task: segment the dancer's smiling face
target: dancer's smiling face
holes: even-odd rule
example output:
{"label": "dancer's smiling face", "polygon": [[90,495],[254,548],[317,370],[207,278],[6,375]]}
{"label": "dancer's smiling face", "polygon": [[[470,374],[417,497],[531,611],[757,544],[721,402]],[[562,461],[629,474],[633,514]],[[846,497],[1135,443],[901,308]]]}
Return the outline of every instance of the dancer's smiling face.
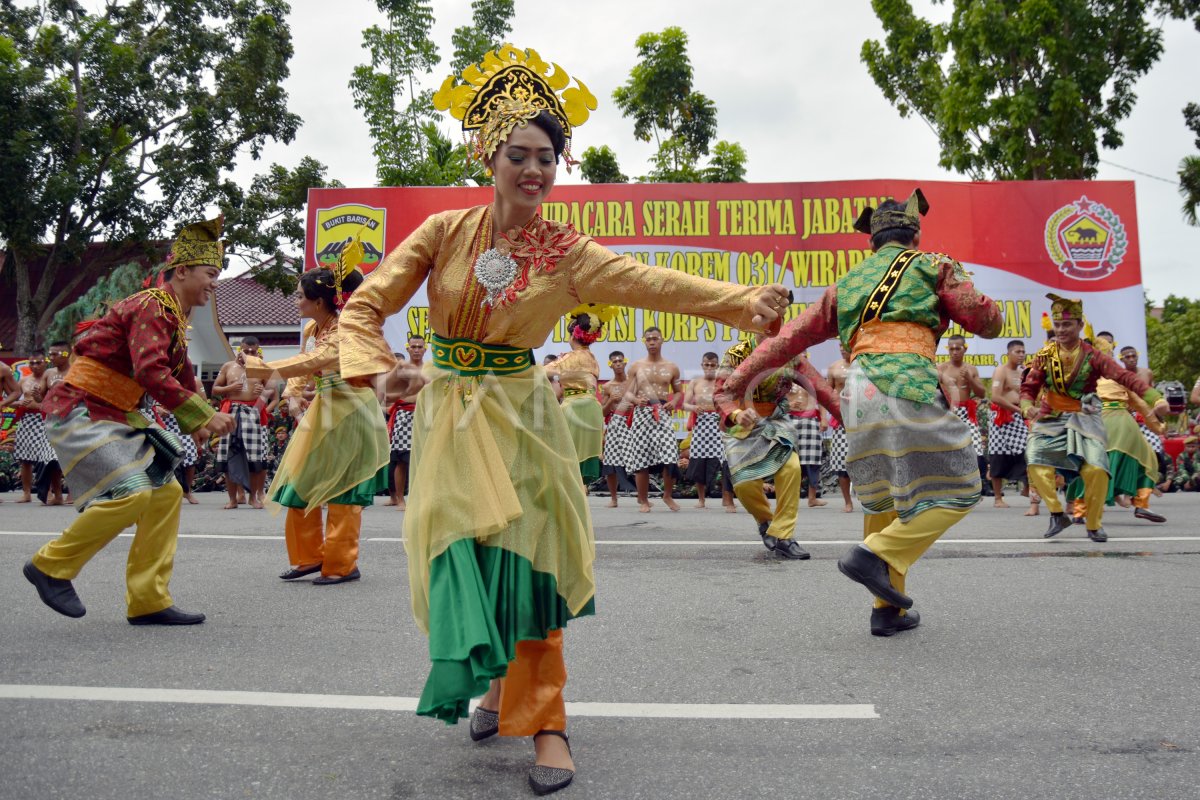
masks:
{"label": "dancer's smiling face", "polygon": [[557,168],[557,158],[549,135],[538,126],[531,123],[517,127],[497,149],[490,163],[495,179],[495,191],[507,204],[535,213],[548,196],[555,183]]}

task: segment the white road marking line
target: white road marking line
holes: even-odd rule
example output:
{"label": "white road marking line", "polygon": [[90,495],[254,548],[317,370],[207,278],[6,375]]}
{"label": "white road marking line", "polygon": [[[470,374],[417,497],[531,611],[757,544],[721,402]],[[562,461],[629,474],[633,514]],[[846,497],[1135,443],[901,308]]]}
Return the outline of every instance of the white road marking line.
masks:
{"label": "white road marking line", "polygon": [[[296,693],[143,688],[0,684],[0,699],[164,703],[351,710],[416,711],[418,697],[335,695]],[[677,719],[880,719],[872,704],[708,704],[567,702],[567,713],[572,716]]]}
{"label": "white road marking line", "polygon": [[[680,545],[723,547],[762,547],[761,542],[750,538],[736,540],[656,540],[652,539],[636,540],[596,539],[596,545],[645,546]],[[1053,546],[1085,541],[1082,537],[1047,540],[1040,536],[1035,538],[973,539],[940,539],[935,545],[1032,544],[1037,543]],[[249,534],[179,534],[179,539],[212,539],[282,541],[285,537],[277,535]],[[1109,543],[1124,542],[1135,543],[1148,542],[1200,541],[1200,536],[1181,536],[1109,537]],[[861,539],[843,540],[812,540],[796,539],[798,543],[804,546],[836,545],[843,546],[861,543]],[[1,536],[56,537],[62,531],[0,531]],[[363,541],[403,543],[403,537],[366,537]],[[120,537],[131,538],[133,533],[122,533]]]}

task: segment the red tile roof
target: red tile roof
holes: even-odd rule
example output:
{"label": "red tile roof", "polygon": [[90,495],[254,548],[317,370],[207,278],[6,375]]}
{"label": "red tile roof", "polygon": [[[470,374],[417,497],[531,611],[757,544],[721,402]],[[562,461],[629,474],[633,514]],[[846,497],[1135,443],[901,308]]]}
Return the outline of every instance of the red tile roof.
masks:
{"label": "red tile roof", "polygon": [[275,326],[288,325],[300,327],[300,316],[295,302],[298,295],[298,290],[289,296],[268,289],[255,281],[249,274],[220,280],[215,291],[215,303],[221,327],[236,326]]}

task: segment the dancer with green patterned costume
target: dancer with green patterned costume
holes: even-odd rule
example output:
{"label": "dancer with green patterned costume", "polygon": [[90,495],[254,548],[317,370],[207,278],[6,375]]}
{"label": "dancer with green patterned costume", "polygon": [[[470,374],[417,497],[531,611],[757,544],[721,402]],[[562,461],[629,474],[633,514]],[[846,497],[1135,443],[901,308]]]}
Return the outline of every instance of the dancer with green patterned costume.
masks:
{"label": "dancer with green patterned costume", "polygon": [[871,618],[871,633],[886,636],[917,626],[919,619],[904,591],[907,570],[948,529],[963,518],[980,499],[981,483],[970,431],[949,408],[939,386],[935,357],[937,342],[952,320],[978,336],[990,338],[999,334],[1003,323],[1001,304],[977,292],[961,265],[947,257],[920,251],[920,218],[929,208],[922,193],[917,189],[904,205],[889,199],[877,209],[866,208],[854,226],[870,236],[874,254],[850,271],[776,337],[763,343],[734,373],[725,390],[736,398],[759,376],[770,372],[813,345],[837,336],[852,358],[840,406],[850,446],[846,466],[865,510],[864,539],[838,562],[842,573],[867,587],[877,597]]}

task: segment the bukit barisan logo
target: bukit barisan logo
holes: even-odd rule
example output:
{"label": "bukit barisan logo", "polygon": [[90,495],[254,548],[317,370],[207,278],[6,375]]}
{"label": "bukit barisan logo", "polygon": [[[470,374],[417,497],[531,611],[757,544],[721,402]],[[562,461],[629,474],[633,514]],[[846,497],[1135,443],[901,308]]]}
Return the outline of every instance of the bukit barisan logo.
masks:
{"label": "bukit barisan logo", "polygon": [[385,246],[384,235],[387,210],[359,204],[344,204],[328,209],[318,209],[316,213],[316,229],[313,255],[317,266],[329,268],[337,265],[343,248],[358,234],[363,248],[363,257],[357,266],[364,274],[368,274],[381,262]]}
{"label": "bukit barisan logo", "polygon": [[1119,216],[1106,206],[1082,196],[1079,200],[1062,207],[1048,218],[1045,230],[1045,243],[1049,256],[1064,274],[1078,280],[1099,280],[1113,273],[1122,262],[1128,247],[1127,237]]}

